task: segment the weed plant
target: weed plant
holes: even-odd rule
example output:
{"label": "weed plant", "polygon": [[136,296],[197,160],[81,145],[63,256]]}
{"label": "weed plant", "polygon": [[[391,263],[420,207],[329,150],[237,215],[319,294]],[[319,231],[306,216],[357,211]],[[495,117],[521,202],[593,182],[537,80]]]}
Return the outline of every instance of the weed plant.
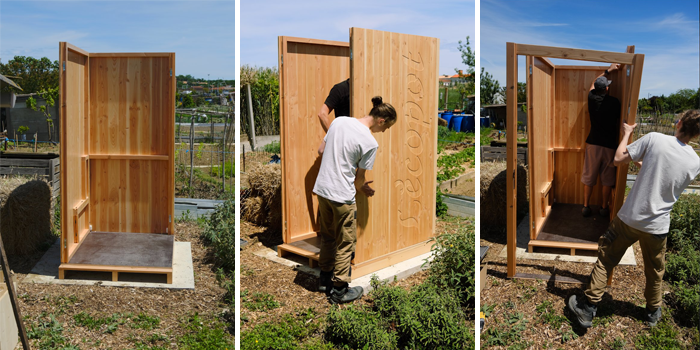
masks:
{"label": "weed plant", "polygon": [[272,323],[266,322],[258,325],[252,329],[242,332],[241,337],[241,349],[254,350],[298,350],[302,349],[309,350],[315,350],[334,349],[331,345],[324,342],[318,339],[313,340],[309,339],[315,334],[319,334],[321,327],[320,323],[317,319],[316,313],[311,308],[292,315],[288,314],[283,316],[282,321],[278,323]]}
{"label": "weed plant", "polygon": [[442,196],[443,194],[438,186],[436,190],[436,216],[440,218],[444,218],[447,214],[448,208],[447,204],[444,202]]}
{"label": "weed plant", "polygon": [[473,310],[475,303],[474,299],[475,295],[474,274],[475,258],[474,244],[475,246],[474,227],[472,223],[467,224],[454,233],[445,233],[434,238],[434,242],[431,249],[433,253],[433,259],[430,263],[430,273],[428,278],[428,282],[444,289],[454,291],[458,299],[467,310]]}
{"label": "weed plant", "polygon": [[214,253],[218,264],[222,267],[224,271],[233,271],[235,268],[235,254],[236,252],[235,243],[237,239],[235,232],[235,197],[229,196],[223,203],[217,206],[215,210],[204,223],[204,229],[202,235],[205,241],[213,247]]}
{"label": "weed plant", "polygon": [[441,182],[449,180],[455,177],[464,171],[463,164],[470,162],[470,166],[473,167],[475,156],[475,147],[468,147],[456,153],[448,155],[443,155],[438,157],[437,164],[440,169],[437,176],[437,181]]}

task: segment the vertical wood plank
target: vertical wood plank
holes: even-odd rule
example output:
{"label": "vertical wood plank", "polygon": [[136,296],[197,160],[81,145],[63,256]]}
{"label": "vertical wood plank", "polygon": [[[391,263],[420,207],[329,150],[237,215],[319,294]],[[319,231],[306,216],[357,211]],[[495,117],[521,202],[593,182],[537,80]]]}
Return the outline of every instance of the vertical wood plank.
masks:
{"label": "vertical wood plank", "polygon": [[516,43],[506,43],[507,55],[506,103],[507,155],[507,209],[506,213],[507,225],[507,278],[514,278],[516,271],[516,263],[515,259],[517,240],[517,209],[516,205],[517,201],[517,141],[516,137],[517,133],[517,77],[518,67],[517,48]]}

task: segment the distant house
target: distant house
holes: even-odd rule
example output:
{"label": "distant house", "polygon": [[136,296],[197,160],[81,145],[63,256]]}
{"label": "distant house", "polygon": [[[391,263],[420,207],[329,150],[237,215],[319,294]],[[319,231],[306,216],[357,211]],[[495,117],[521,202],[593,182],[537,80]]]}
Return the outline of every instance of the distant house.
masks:
{"label": "distant house", "polygon": [[459,70],[458,74],[452,75],[440,75],[439,80],[440,86],[453,86],[462,83],[467,83],[467,78],[471,75],[463,75],[463,71]]}
{"label": "distant house", "polygon": [[[506,104],[496,104],[492,105],[484,106],[481,109],[481,117],[490,117],[490,124],[495,124],[496,128],[501,129],[505,128],[506,118]],[[522,110],[522,106],[526,103],[522,102],[518,104],[518,112],[517,114],[518,122],[522,122],[522,125],[527,126],[527,113]]]}

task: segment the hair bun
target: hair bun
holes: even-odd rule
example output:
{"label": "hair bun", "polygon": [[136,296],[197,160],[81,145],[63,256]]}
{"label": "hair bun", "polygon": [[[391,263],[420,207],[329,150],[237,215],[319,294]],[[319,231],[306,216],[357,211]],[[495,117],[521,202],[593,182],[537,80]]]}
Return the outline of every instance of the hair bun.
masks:
{"label": "hair bun", "polygon": [[373,104],[373,107],[376,107],[382,104],[383,102],[382,97],[380,96],[376,96],[371,99],[371,100]]}

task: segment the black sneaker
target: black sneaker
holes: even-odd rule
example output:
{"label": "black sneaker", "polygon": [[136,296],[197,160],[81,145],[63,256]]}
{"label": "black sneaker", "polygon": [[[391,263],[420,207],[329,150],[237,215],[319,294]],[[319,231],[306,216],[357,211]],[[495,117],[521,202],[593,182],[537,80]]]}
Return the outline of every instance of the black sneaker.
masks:
{"label": "black sneaker", "polygon": [[333,287],[330,293],[329,301],[334,304],[339,304],[351,302],[358,299],[362,297],[364,291],[362,287],[358,286],[350,288],[347,284],[342,287]]}
{"label": "black sneaker", "polygon": [[582,209],[582,213],[583,217],[589,217],[591,214],[591,210],[589,206],[584,206]]}
{"label": "black sneaker", "polygon": [[332,280],[333,272],[328,272],[320,271],[320,276],[318,280],[318,291],[323,293],[330,294],[331,289],[333,288],[333,284]]}
{"label": "black sneaker", "polygon": [[609,208],[601,208],[599,212],[601,216],[605,217],[609,217],[610,213],[610,212]]}
{"label": "black sneaker", "polygon": [[655,327],[662,316],[661,307],[660,307],[653,311],[653,312],[647,309],[646,308],[647,316],[647,325],[650,327]]}
{"label": "black sneaker", "polygon": [[586,298],[581,299],[577,298],[577,295],[571,295],[568,301],[568,307],[571,312],[575,314],[578,321],[581,326],[585,328],[590,328],[592,325],[592,320],[596,313],[597,309],[595,305],[589,303]]}

